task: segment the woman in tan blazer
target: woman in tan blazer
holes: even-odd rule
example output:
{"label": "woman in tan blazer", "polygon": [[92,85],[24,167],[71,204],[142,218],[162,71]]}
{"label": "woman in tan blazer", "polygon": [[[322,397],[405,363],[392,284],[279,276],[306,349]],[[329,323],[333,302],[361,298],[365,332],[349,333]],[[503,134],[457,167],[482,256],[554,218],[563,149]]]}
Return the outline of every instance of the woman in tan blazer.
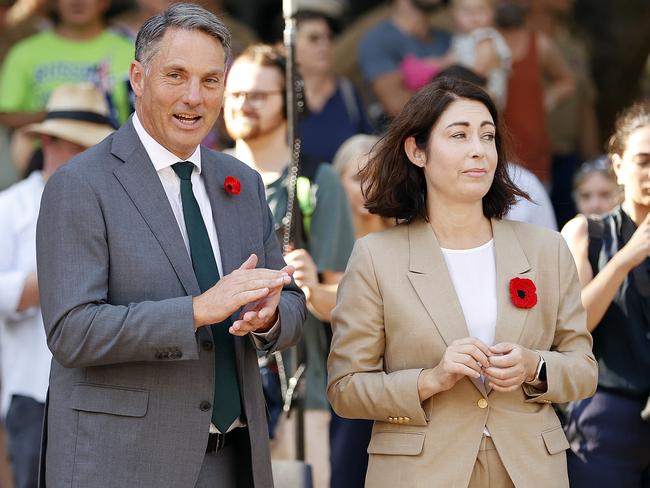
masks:
{"label": "woman in tan blazer", "polygon": [[397,227],[358,240],[339,290],[333,317],[334,334],[329,361],[328,396],[337,415],[374,420],[366,487],[568,487],[565,451],[569,445],[551,405],[590,396],[596,388],[597,368],[591,350],[592,341],[586,327],[575,264],[560,234],[542,228],[500,219],[517,197],[527,197],[508,179],[506,153],[495,107],[487,94],[473,84],[445,79],[428,85],[412,98],[390,127],[361,175],[370,212],[399,220]]}

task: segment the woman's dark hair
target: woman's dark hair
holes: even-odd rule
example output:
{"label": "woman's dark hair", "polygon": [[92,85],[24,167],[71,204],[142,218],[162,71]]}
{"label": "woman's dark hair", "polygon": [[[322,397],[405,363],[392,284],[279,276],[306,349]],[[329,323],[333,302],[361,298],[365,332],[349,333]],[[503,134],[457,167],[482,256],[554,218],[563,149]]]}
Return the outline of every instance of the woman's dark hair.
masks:
{"label": "woman's dark hair", "polygon": [[608,154],[611,156],[615,154],[622,156],[626,147],[628,138],[635,130],[646,126],[650,126],[650,99],[646,99],[635,103],[623,111],[616,119],[614,133],[608,141]]}
{"label": "woman's dark hair", "polygon": [[[493,181],[488,193],[483,197],[483,214],[489,218],[502,218],[518,197],[529,199],[528,195],[513,183],[507,172],[507,150],[497,111],[489,95],[481,88],[471,83],[451,78],[439,78],[428,84],[413,96],[390,125],[386,133],[378,143],[368,163],[360,172],[362,190],[366,200],[365,207],[372,213],[402,221],[410,221],[419,217],[429,220],[427,212],[427,189],[424,170],[411,162],[403,148],[406,138],[414,136],[417,147],[427,152],[431,131],[445,110],[456,100],[463,99],[480,102],[489,110],[496,127],[495,142],[498,158]],[[436,164],[433,160],[426,164]]]}

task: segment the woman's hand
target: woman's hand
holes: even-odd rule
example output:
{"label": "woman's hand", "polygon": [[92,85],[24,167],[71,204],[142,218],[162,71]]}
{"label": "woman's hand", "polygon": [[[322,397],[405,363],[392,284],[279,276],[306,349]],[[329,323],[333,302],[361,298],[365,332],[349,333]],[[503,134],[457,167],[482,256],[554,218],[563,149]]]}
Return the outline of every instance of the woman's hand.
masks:
{"label": "woman's hand", "polygon": [[494,390],[501,392],[510,392],[520,387],[522,383],[533,381],[540,358],[540,355],[536,352],[516,344],[508,343],[501,343],[490,347],[489,362],[489,366],[483,371]]}
{"label": "woman's hand", "polygon": [[650,213],[637,228],[625,246],[617,253],[617,257],[625,264],[628,272],[635,267],[642,263],[650,254]]}
{"label": "woman's hand", "polygon": [[467,337],[453,342],[446,350],[439,364],[431,369],[423,370],[418,380],[418,389],[421,402],[438,393],[449,390],[461,379],[465,376],[479,378],[482,373],[483,368],[487,368],[490,364],[488,358],[490,354],[490,348],[477,338]]}

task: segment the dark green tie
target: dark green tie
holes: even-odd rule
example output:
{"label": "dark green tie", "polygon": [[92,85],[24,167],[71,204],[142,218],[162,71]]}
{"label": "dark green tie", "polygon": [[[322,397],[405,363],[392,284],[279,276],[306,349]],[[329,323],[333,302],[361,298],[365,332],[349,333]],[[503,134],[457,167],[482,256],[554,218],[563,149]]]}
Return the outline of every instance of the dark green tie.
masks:
{"label": "dark green tie", "polygon": [[[199,205],[193,193],[191,178],[194,164],[190,162],[179,162],[171,166],[180,179],[181,197],[185,224],[189,241],[192,265],[202,294],[216,284],[220,277],[209,236],[201,214]],[[237,375],[233,336],[228,332],[231,322],[229,318],[218,324],[211,326],[214,343],[215,363],[215,382],[212,417],[212,423],[218,428],[221,433],[225,433],[241,412],[241,403]]]}

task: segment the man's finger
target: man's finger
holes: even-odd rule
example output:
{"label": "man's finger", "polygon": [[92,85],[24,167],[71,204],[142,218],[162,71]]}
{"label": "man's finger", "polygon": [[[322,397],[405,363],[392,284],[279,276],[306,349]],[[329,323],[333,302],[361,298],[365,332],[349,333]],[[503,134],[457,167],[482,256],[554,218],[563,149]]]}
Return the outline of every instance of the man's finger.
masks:
{"label": "man's finger", "polygon": [[255,254],[251,254],[242,264],[239,268],[240,270],[249,269],[253,269],[256,267],[258,260],[257,256]]}
{"label": "man's finger", "polygon": [[258,279],[246,281],[240,283],[233,287],[234,294],[242,293],[242,292],[265,288],[271,289],[280,288],[289,282],[289,277],[286,275],[281,275],[281,276],[269,279]]}
{"label": "man's finger", "polygon": [[288,265],[279,270],[286,273],[290,276],[292,276],[293,275],[295,271],[295,267],[291,266],[292,265]]}
{"label": "man's finger", "polygon": [[261,299],[265,297],[269,294],[270,288],[261,288],[259,289],[244,291],[236,295],[237,304],[238,304],[237,308],[247,304]]}

